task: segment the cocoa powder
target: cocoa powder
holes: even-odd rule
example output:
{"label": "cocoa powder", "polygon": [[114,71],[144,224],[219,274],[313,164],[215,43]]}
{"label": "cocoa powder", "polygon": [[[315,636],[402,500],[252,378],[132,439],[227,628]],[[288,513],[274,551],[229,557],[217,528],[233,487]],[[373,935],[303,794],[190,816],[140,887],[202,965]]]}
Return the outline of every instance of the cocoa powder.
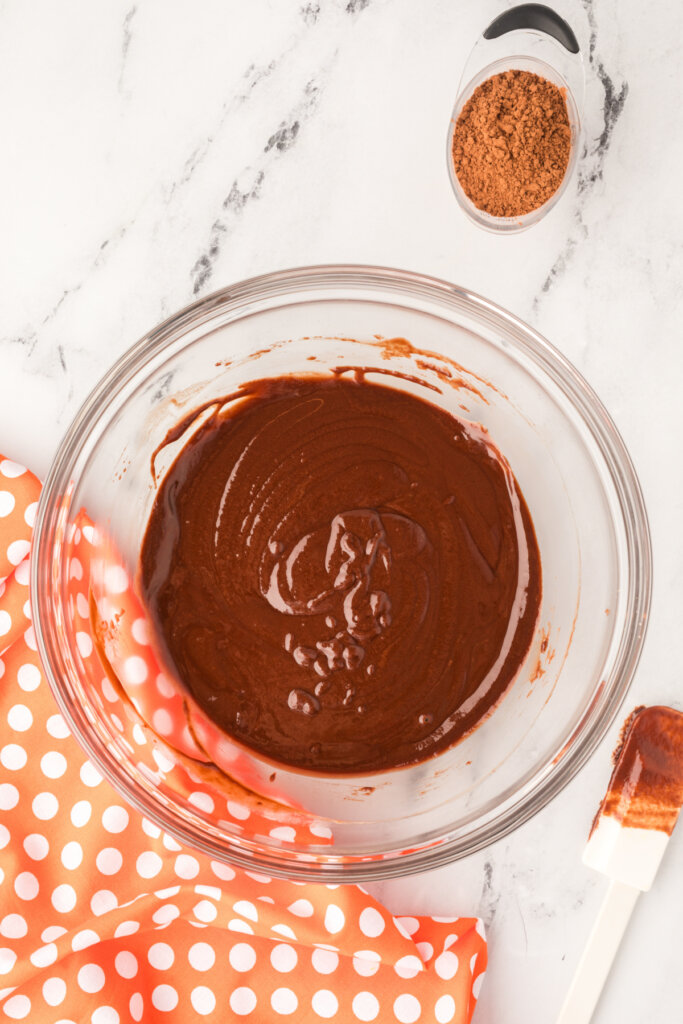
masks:
{"label": "cocoa powder", "polygon": [[452,156],[457,177],[465,193],[477,208],[496,217],[520,217],[538,208],[554,194],[562,182],[568,164],[571,147],[571,132],[564,90],[538,75],[523,70],[510,70],[491,77],[476,88],[460,113],[454,130]]}

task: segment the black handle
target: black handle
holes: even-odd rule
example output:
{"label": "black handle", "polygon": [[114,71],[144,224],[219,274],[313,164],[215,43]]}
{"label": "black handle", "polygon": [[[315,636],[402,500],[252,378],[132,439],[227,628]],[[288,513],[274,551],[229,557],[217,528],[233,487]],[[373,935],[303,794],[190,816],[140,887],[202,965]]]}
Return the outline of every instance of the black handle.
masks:
{"label": "black handle", "polygon": [[552,9],[542,4],[530,3],[520,5],[502,13],[487,27],[483,34],[484,38],[488,40],[497,38],[511,31],[522,29],[532,29],[549,35],[555,39],[571,53],[575,54],[579,52],[579,44],[570,26]]}

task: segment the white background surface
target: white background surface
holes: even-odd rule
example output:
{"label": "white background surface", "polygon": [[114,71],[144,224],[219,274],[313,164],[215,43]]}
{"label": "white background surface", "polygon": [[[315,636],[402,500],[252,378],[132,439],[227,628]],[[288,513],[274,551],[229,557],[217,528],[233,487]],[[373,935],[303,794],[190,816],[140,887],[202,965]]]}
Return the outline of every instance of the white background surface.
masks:
{"label": "white background surface", "polygon": [[[465,220],[451,193],[445,168],[445,135],[463,63],[479,31],[507,4],[490,0],[212,0],[199,2],[2,0],[0,15],[0,449],[44,475],[62,433],[85,395],[114,359],[157,321],[199,296],[242,277],[294,265],[343,261],[393,265],[443,276],[497,301],[538,328],[576,364],[604,400],[633,454],[650,513],[657,574],[647,646],[628,703],[683,703],[683,679],[677,658],[683,610],[683,472],[680,455],[683,376],[680,171],[683,161],[681,42],[683,7],[674,0],[565,0],[557,5],[575,27],[587,58],[586,152],[566,196],[540,225],[513,239],[486,234]],[[586,770],[532,822],[487,851],[441,871],[376,887],[394,912],[481,913],[489,926],[490,968],[474,1024],[552,1024],[607,883],[579,862],[590,821],[608,778],[616,724]],[[596,1024],[679,1024],[683,1019],[683,946],[680,935],[683,880],[683,829],[674,837],[653,892],[642,898],[596,1017]]]}

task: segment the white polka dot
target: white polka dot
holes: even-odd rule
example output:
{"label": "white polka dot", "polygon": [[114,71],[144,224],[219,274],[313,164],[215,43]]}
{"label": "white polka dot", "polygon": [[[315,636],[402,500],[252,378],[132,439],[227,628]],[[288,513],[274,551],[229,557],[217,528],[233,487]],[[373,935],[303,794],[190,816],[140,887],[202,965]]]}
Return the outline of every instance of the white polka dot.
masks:
{"label": "white polka dot", "polygon": [[85,929],[75,934],[72,940],[72,950],[79,951],[100,943],[100,936],[93,929]]}
{"label": "white polka dot", "polygon": [[79,616],[85,620],[89,619],[89,605],[86,596],[80,591],[76,596],[76,606]]}
{"label": "white polka dot", "polygon": [[123,664],[123,672],[125,680],[130,684],[137,685],[141,684],[146,680],[148,673],[147,665],[142,657],[135,655],[126,658]]}
{"label": "white polka dot", "polygon": [[41,679],[41,673],[37,666],[27,663],[19,667],[17,674],[17,678],[20,688],[25,692],[29,692],[33,691],[39,686]]}
{"label": "white polka dot", "polygon": [[313,968],[320,974],[328,974],[332,973],[337,969],[339,962],[339,957],[336,952],[325,949],[317,948],[313,950],[311,959]]}
{"label": "white polka dot", "polygon": [[152,851],[146,851],[138,856],[136,863],[136,870],[140,877],[147,879],[151,878],[157,875],[163,866],[162,858],[156,853]]}
{"label": "white polka dot", "polygon": [[74,805],[70,813],[70,818],[73,825],[78,828],[84,827],[89,822],[92,812],[92,806],[90,802],[86,800],[81,800]]}
{"label": "white polka dot", "polygon": [[10,998],[4,1003],[2,1008],[5,1015],[9,1018],[19,1020],[27,1017],[31,1009],[31,1001],[26,995],[18,994]]}
{"label": "white polka dot", "polygon": [[212,990],[206,986],[197,986],[192,991],[190,997],[191,1003],[196,1013],[201,1016],[205,1016],[212,1013],[216,1006],[216,999]]}
{"label": "white polka dot", "polygon": [[0,637],[6,635],[10,630],[12,626],[12,618],[6,610],[0,610]]}
{"label": "white polka dot", "polygon": [[115,938],[129,936],[138,932],[140,928],[139,922],[135,921],[123,921],[117,925],[114,932]]}
{"label": "white polka dot", "polygon": [[149,631],[147,621],[143,618],[138,618],[133,623],[131,629],[132,635],[136,642],[144,646],[149,645]]}
{"label": "white polka dot", "polygon": [[30,600],[28,600],[23,603],[22,610],[25,618],[31,621],[32,619],[32,613]]}
{"label": "white polka dot", "polygon": [[121,566],[114,565],[108,567],[104,576],[104,584],[107,591],[113,594],[119,594],[124,592],[128,587],[128,577],[125,571]]}
{"label": "white polka dot", "polygon": [[290,912],[299,917],[308,917],[313,915],[314,911],[312,903],[307,899],[301,899],[295,900],[288,908]]}
{"label": "white polka dot", "polygon": [[0,784],[0,810],[11,810],[16,806],[19,800],[19,791],[15,785],[8,783]]}
{"label": "white polka dot", "polygon": [[82,766],[80,772],[81,781],[87,786],[91,788],[95,787],[102,782],[102,776],[92,763],[87,760]]}
{"label": "white polka dot", "polygon": [[427,963],[432,959],[434,952],[433,946],[429,942],[424,941],[416,943],[416,948],[423,963]]}
{"label": "white polka dot", "polygon": [[129,815],[126,809],[118,805],[113,805],[105,809],[102,816],[102,824],[105,830],[110,833],[115,834],[123,832],[129,823]]}
{"label": "white polka dot", "polygon": [[110,703],[117,703],[119,699],[118,695],[111,683],[105,676],[101,682],[101,692],[105,699]]}
{"label": "white polka dot", "polygon": [[269,831],[270,836],[281,841],[290,842],[294,842],[296,839],[296,830],[290,826],[277,826]]}
{"label": "white polka dot", "polygon": [[237,942],[230,950],[228,958],[233,969],[241,973],[246,972],[252,969],[256,962],[256,954],[253,948],[245,942]]}
{"label": "white polka dot", "polygon": [[153,913],[152,918],[155,923],[159,925],[165,925],[169,923],[180,915],[180,912],[177,907],[171,904],[165,904]]}
{"label": "white polka dot", "polygon": [[228,922],[228,930],[239,933],[253,935],[254,931],[253,927],[242,919],[233,919]]}
{"label": "white polka dot", "polygon": [[175,859],[174,869],[175,873],[181,878],[188,880],[194,878],[199,872],[200,866],[196,858],[186,854],[181,854]]}
{"label": "white polka dot", "polygon": [[377,937],[385,930],[385,920],[379,911],[372,907],[367,907],[361,913],[359,919],[359,926],[364,935],[371,937]]}
{"label": "white polka dot", "polygon": [[76,841],[70,841],[63,848],[61,854],[61,861],[64,867],[68,870],[75,870],[81,865],[83,858],[83,851],[81,845]]}
{"label": "white polka dot", "polygon": [[278,923],[270,927],[272,931],[278,934],[296,941],[297,937],[292,928],[288,925],[282,923]]}
{"label": "white polka dot", "polygon": [[160,942],[152,944],[148,951],[147,958],[150,965],[157,970],[167,970],[171,968],[174,962],[175,956],[172,947],[166,943]]}
{"label": "white polka dot", "polygon": [[51,793],[45,792],[39,794],[33,799],[32,806],[33,815],[40,820],[49,820],[55,817],[59,809],[59,804],[55,795]]}
{"label": "white polka dot", "polygon": [[114,962],[115,970],[120,977],[127,979],[131,979],[137,975],[138,969],[138,963],[134,954],[128,951],[122,951],[117,954]]}
{"label": "white polka dot", "polygon": [[63,979],[59,977],[53,977],[46,980],[42,987],[43,998],[48,1005],[54,1007],[60,1005],[63,1001],[66,995],[66,985]]}
{"label": "white polka dot", "polygon": [[157,898],[164,900],[174,897],[181,891],[181,886],[177,885],[175,886],[167,887],[162,889],[156,890],[154,894]]}
{"label": "white polka dot", "polygon": [[271,952],[270,957],[271,963],[274,969],[281,973],[287,973],[293,970],[297,966],[298,956],[296,950],[288,944],[281,943],[274,946]]}
{"label": "white polka dot", "polygon": [[215,806],[214,801],[210,795],[204,792],[198,791],[190,794],[188,800],[191,804],[199,809],[208,813],[213,812]]}
{"label": "white polka dot", "polygon": [[333,904],[329,904],[325,913],[324,924],[326,930],[332,934],[336,934],[341,931],[345,923],[345,916],[341,908]]}
{"label": "white polka dot", "polygon": [[51,942],[34,951],[30,956],[30,961],[36,968],[43,969],[55,963],[58,958],[58,949],[55,943]]}
{"label": "white polka dot", "polygon": [[76,643],[80,653],[83,658],[87,658],[91,655],[93,648],[92,640],[89,634],[83,631],[76,632]]}
{"label": "white polka dot", "polygon": [[213,967],[216,959],[215,951],[212,946],[205,942],[199,942],[192,945],[188,952],[188,960],[191,966],[196,970],[201,972],[209,970]]}
{"label": "white polka dot", "polygon": [[234,818],[241,820],[245,820],[250,816],[250,812],[249,808],[232,800],[227,800],[227,809],[229,814]]}
{"label": "white polka dot", "polygon": [[271,1005],[274,1011],[282,1015],[288,1015],[294,1013],[298,1007],[298,1000],[296,995],[290,988],[282,987],[275,990],[271,996]]}
{"label": "white polka dot", "polygon": [[16,478],[23,475],[26,471],[25,467],[8,459],[6,459],[0,462],[0,473],[8,478]]}
{"label": "white polka dot", "polygon": [[423,971],[423,964],[418,956],[410,954],[399,959],[394,965],[394,969],[399,976],[407,980],[412,979]]}
{"label": "white polka dot", "polygon": [[104,987],[105,981],[105,973],[98,964],[90,963],[81,967],[78,972],[77,981],[79,988],[86,993],[93,994],[100,991]]}
{"label": "white polka dot", "polygon": [[5,848],[9,844],[11,836],[9,831],[6,826],[0,823],[0,850]]}
{"label": "white polka dot", "polygon": [[95,916],[101,916],[117,908],[118,901],[114,893],[109,890],[103,889],[96,892],[91,899],[90,904],[91,910]]}
{"label": "white polka dot", "polygon": [[14,888],[17,896],[24,901],[30,901],[36,898],[40,888],[38,880],[35,875],[30,872],[22,872],[15,877]]}
{"label": "white polka dot", "polygon": [[73,887],[69,884],[63,883],[55,888],[51,895],[51,901],[54,908],[61,913],[67,913],[74,909],[77,900],[77,896]]}
{"label": "white polka dot", "polygon": [[156,986],[152,992],[152,1003],[155,1008],[163,1012],[168,1012],[174,1010],[178,1003],[178,995],[175,989],[171,985],[163,984]]}
{"label": "white polka dot", "polygon": [[175,687],[168,677],[162,673],[159,673],[156,678],[156,686],[161,696],[166,699],[170,699],[174,697],[176,693]]}
{"label": "white polka dot", "polygon": [[233,905],[233,911],[252,921],[257,922],[258,920],[258,913],[256,908],[252,902],[245,900],[238,900]]}
{"label": "white polka dot", "polygon": [[23,769],[28,760],[26,751],[22,746],[13,743],[5,746],[0,753],[0,762],[8,771],[17,771]]}
{"label": "white polka dot", "polygon": [[229,1000],[230,1006],[234,1013],[240,1016],[245,1016],[252,1013],[257,1003],[257,998],[254,992],[248,987],[238,987],[232,991]]}
{"label": "white polka dot", "polygon": [[67,739],[70,735],[70,731],[63,718],[60,714],[55,714],[49,718],[46,724],[47,731],[53,738],[60,739]]}
{"label": "white polka dot", "polygon": [[25,559],[30,550],[30,542],[26,540],[17,540],[11,543],[10,543],[7,549],[7,557],[10,563],[14,566],[16,566]]}
{"label": "white polka dot", "polygon": [[96,858],[96,865],[98,870],[103,874],[109,876],[116,874],[120,871],[123,863],[123,857],[119,849],[112,847],[107,847],[99,851]]}
{"label": "white polka dot", "polygon": [[483,981],[485,976],[485,972],[481,972],[474,980],[472,984],[472,993],[475,999],[478,999]]}
{"label": "white polka dot", "polygon": [[27,935],[28,929],[26,921],[21,915],[13,913],[4,917],[0,922],[0,934],[7,938],[17,939],[22,938]]}
{"label": "white polka dot", "polygon": [[206,896],[217,901],[221,899],[223,894],[221,889],[216,886],[198,884],[193,887],[196,894]]}
{"label": "white polka dot", "polygon": [[228,881],[233,880],[236,876],[235,870],[228,865],[215,861],[211,861],[211,868],[213,872],[219,879]]}
{"label": "white polka dot", "polygon": [[417,998],[410,994],[405,993],[397,997],[393,1005],[394,1013],[400,1024],[412,1024],[419,1019],[421,1012],[421,1006]]}
{"label": "white polka dot", "polygon": [[17,959],[17,954],[9,948],[4,947],[0,949],[0,975],[8,974],[13,968]]}
{"label": "white polka dot", "polygon": [[418,931],[421,923],[414,917],[398,917],[394,919],[399,930],[408,937],[410,937]]}
{"label": "white polka dot", "polygon": [[168,711],[162,708],[155,711],[152,716],[152,724],[155,730],[162,736],[168,736],[173,732],[174,726],[173,718]]}
{"label": "white polka dot", "polygon": [[60,778],[65,773],[67,766],[66,759],[63,754],[56,751],[51,751],[43,755],[40,762],[41,771],[47,778],[54,779]]}
{"label": "white polka dot", "polygon": [[451,951],[445,951],[438,956],[434,963],[434,967],[438,976],[444,980],[451,980],[456,974],[458,967],[458,957]]}
{"label": "white polka dot", "polygon": [[11,492],[4,490],[0,490],[0,518],[3,518],[11,514],[15,506],[15,500],[14,496]]}
{"label": "white polka dot", "polygon": [[35,633],[33,628],[31,625],[24,633],[24,640],[29,649],[35,652],[37,651],[37,645],[35,637]]}
{"label": "white polka dot", "polygon": [[440,997],[435,1004],[435,1016],[438,1024],[448,1024],[454,1017],[456,1008],[454,999],[451,995],[447,994]]}
{"label": "white polka dot", "polygon": [[143,818],[141,823],[143,832],[151,838],[158,839],[161,835],[161,830],[158,825],[146,818]]}
{"label": "white polka dot", "polygon": [[322,989],[317,991],[313,996],[312,1001],[312,1007],[315,1013],[319,1016],[326,1019],[333,1017],[336,1013],[338,1009],[338,1001],[334,993],[329,990]]}
{"label": "white polka dot", "polygon": [[91,1024],[120,1024],[120,1014],[111,1006],[100,1006],[92,1013],[91,1020]]}
{"label": "white polka dot", "polygon": [[16,567],[14,574],[14,578],[19,585],[24,586],[28,586],[30,582],[30,562],[26,560]]}
{"label": "white polka dot", "polygon": [[359,1021],[368,1022],[375,1020],[379,1012],[379,1002],[374,994],[367,991],[361,991],[354,996],[352,1003],[352,1009],[355,1016]]}
{"label": "white polka dot", "polygon": [[55,941],[67,933],[67,929],[65,927],[53,925],[45,928],[41,934],[42,941],[47,943]]}
{"label": "white polka dot", "polygon": [[29,729],[33,722],[33,717],[29,708],[22,704],[17,704],[10,709],[7,716],[8,723],[11,729],[18,732],[23,732]]}
{"label": "white polka dot", "polygon": [[131,1015],[134,1021],[138,1022],[142,1020],[144,1009],[144,1001],[141,993],[134,993],[129,1002],[129,1007]]}
{"label": "white polka dot", "polygon": [[370,977],[377,973],[380,965],[381,958],[377,952],[370,950],[361,950],[354,953],[352,962],[356,973],[363,977]]}

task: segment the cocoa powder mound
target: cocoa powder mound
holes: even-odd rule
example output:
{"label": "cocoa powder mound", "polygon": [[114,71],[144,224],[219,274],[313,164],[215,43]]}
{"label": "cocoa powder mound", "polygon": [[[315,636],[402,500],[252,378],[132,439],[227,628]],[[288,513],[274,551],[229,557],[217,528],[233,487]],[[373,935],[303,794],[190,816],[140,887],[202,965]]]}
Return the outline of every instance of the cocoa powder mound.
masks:
{"label": "cocoa powder mound", "polygon": [[564,89],[529,71],[511,70],[492,76],[477,87],[459,115],[454,131],[452,154],[456,175],[465,193],[477,208],[496,217],[520,217],[538,208],[554,194],[562,182],[568,164],[571,147],[571,132]]}

